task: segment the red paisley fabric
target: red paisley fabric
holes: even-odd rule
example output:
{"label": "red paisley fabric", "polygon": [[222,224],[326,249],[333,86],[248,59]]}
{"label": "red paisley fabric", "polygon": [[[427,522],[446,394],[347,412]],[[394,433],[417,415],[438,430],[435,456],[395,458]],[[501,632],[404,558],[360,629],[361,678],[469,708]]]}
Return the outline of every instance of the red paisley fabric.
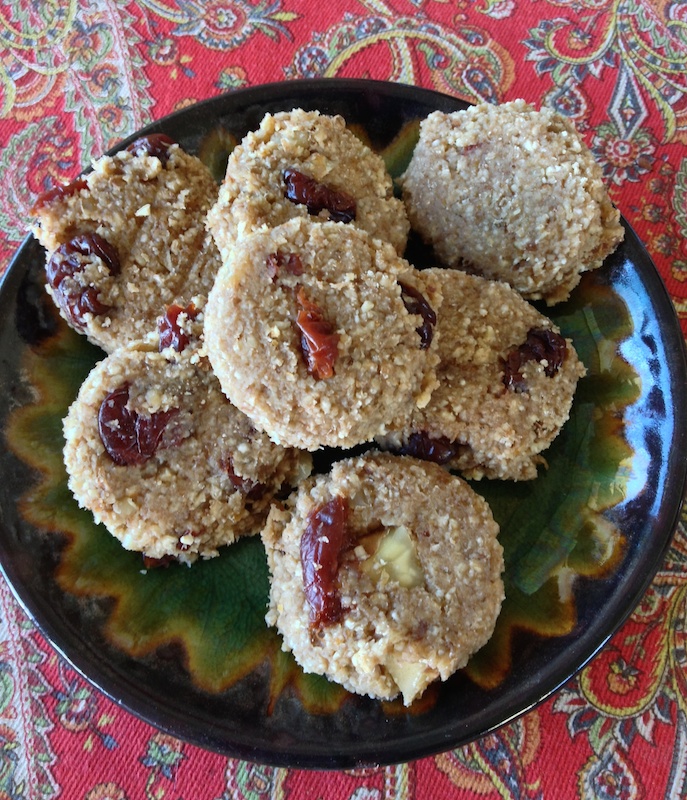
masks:
{"label": "red paisley fabric", "polygon": [[[473,100],[504,101],[520,97],[557,108],[573,119],[602,165],[613,199],[649,249],[687,331],[687,4],[682,0],[341,0],[315,4],[286,0],[59,0],[1,0],[0,5],[0,163],[4,191],[0,197],[0,275],[26,233],[28,209],[42,188],[74,177],[90,159],[146,123],[195,102],[240,87],[308,77],[363,77],[417,84]],[[53,651],[17,605],[4,583],[0,585],[0,798],[91,800],[272,800],[434,800],[438,798],[658,798],[687,796],[687,537],[682,520],[669,555],[639,607],[597,658],[544,705],[472,745],[413,763],[358,772],[323,773],[268,768],[211,754],[154,730],[94,690]]]}

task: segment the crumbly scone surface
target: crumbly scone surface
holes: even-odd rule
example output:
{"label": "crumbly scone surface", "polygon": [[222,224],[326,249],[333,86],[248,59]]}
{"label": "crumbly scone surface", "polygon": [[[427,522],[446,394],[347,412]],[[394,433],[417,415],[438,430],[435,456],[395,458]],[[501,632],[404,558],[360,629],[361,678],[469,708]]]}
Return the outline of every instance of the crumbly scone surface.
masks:
{"label": "crumbly scone surface", "polygon": [[[292,651],[304,670],[323,674],[355,692],[381,698],[392,698],[400,692],[394,676],[413,674],[410,687],[403,692],[406,705],[422,693],[428,684],[437,678],[445,680],[490,638],[504,597],[501,576],[503,565],[502,549],[497,540],[498,528],[485,501],[463,481],[432,464],[404,457],[376,453],[335,463],[329,475],[313,477],[303,483],[284,508],[274,507],[262,535],[272,576],[268,624],[275,625],[284,637],[284,648]],[[344,615],[341,621],[314,629],[310,624],[310,607],[304,588],[299,545],[310,514],[336,496],[345,498],[350,508],[348,527],[354,542],[342,556],[337,579]],[[412,587],[404,586],[384,571],[369,573],[363,565],[367,556],[360,543],[371,530],[399,528],[407,530],[421,576]]]}
{"label": "crumbly scone surface", "polygon": [[[315,223],[299,217],[273,229],[262,231],[238,241],[228,262],[222,267],[208,301],[205,328],[206,344],[211,364],[224,390],[234,403],[278,443],[313,450],[326,446],[350,447],[369,440],[386,430],[390,422],[408,417],[415,405],[426,403],[434,385],[435,343],[423,350],[417,328],[424,322],[420,315],[408,312],[403,302],[399,279],[424,291],[423,273],[412,270],[390,245],[340,223]],[[314,304],[339,338],[332,377],[318,378],[309,373],[298,326],[299,293]],[[300,275],[286,269],[270,270],[270,257],[297,255],[303,267]],[[438,304],[440,296],[427,292],[433,303]]]}
{"label": "crumbly scone surface", "polygon": [[528,361],[521,370],[527,391],[513,391],[504,385],[504,362],[510,352],[524,343],[531,328],[557,330],[551,321],[539,312],[508,285],[448,269],[431,269],[426,271],[441,287],[443,299],[437,326],[439,330],[438,351],[440,361],[437,371],[438,385],[426,407],[415,410],[410,425],[379,440],[382,446],[398,450],[406,446],[412,434],[425,434],[431,439],[444,439],[462,446],[447,465],[469,478],[532,479],[537,476],[537,467],[544,459],[541,454],[552,442],[568,419],[578,381],[586,372],[571,342],[567,341],[565,360],[555,375],[547,377],[544,363]]}
{"label": "crumbly scone surface", "polygon": [[[310,471],[311,461],[307,454],[279,447],[254,428],[248,419],[227,401],[205,359],[178,355],[174,360],[139,343],[116,351],[97,365],[85,381],[64,422],[65,444],[64,455],[71,489],[79,503],[90,510],[127,549],[137,550],[152,558],[173,557],[186,562],[217,555],[217,547],[233,542],[237,537],[258,532],[268,512],[271,501],[283,485],[293,485]],[[174,409],[154,455],[140,465],[116,464],[105,449],[98,428],[98,414],[105,397],[126,383],[129,389],[128,407],[144,417]]]}
{"label": "crumbly scone surface", "polygon": [[119,346],[141,338],[154,329],[157,316],[172,302],[186,303],[195,295],[208,295],[220,264],[219,251],[204,226],[207,212],[216,199],[218,188],[211,174],[201,161],[173,144],[166,163],[152,155],[136,155],[126,150],[95,160],[92,171],[84,176],[88,187],[54,200],[37,210],[37,222],[32,231],[50,254],[78,234],[97,233],[117,250],[121,267],[119,274],[113,276],[99,257],[83,257],[83,270],[66,279],[65,287],[76,290],[91,286],[97,288],[99,301],[110,309],[102,315],[86,314],[85,334],[93,342],[110,353]]}
{"label": "crumbly scone surface", "polygon": [[544,299],[551,304],[566,299],[579,281],[580,273],[598,267],[624,238],[619,212],[611,204],[599,165],[570,121],[545,107],[538,111],[521,100],[499,105],[484,103],[450,114],[435,111],[422,122],[419,140],[406,173],[402,178],[404,198],[412,225],[433,248],[444,266],[462,267],[493,279],[506,281],[529,299]]}
{"label": "crumbly scone surface", "polygon": [[[348,129],[342,117],[325,115],[318,112],[295,109],[291,111],[265,115],[258,130],[249,133],[230,155],[225,178],[220,189],[218,200],[208,216],[208,225],[226,261],[234,243],[239,238],[264,226],[274,227],[292,218],[309,216],[306,206],[295,204],[285,197],[284,171],[292,168],[338,191],[343,191],[356,199],[357,216],[351,224],[366,230],[372,235],[391,243],[400,255],[405,249],[409,226],[403,202],[393,196],[393,184],[382,159]],[[323,211],[316,218],[329,219],[329,212]]]}

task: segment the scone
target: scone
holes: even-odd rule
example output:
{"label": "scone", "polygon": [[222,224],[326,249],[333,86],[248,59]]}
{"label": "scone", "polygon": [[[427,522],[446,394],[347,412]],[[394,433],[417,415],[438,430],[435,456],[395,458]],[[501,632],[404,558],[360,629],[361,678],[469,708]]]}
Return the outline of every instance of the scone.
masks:
{"label": "scone", "polygon": [[497,540],[498,529],[487,504],[461,479],[428,462],[377,453],[335,463],[330,474],[306,480],[283,508],[274,506],[262,535],[271,575],[270,603],[266,621],[282,633],[284,650],[290,650],[305,671],[324,675],[351,691],[387,700],[401,693],[407,706],[436,679],[446,680],[490,639],[504,598],[502,549]]}
{"label": "scone", "polygon": [[425,408],[415,410],[410,423],[377,440],[383,448],[437,462],[460,471],[467,478],[478,479],[483,477],[518,480],[536,478],[538,465],[545,462],[542,454],[550,445],[568,419],[578,381],[586,372],[571,342],[565,339],[551,321],[506,284],[448,269],[430,269],[425,272],[441,290],[443,301],[437,324],[439,364],[437,368],[438,385]]}
{"label": "scone", "polygon": [[220,264],[217,248],[205,228],[205,218],[217,195],[217,186],[209,171],[198,158],[187,153],[167,137],[160,134],[143,137],[113,156],[103,156],[94,162],[92,171],[66,186],[57,187],[39,196],[34,206],[34,234],[47,250],[47,289],[67,322],[109,353],[121,345],[141,338],[153,330],[158,316],[174,301],[184,306],[195,296],[207,297]]}
{"label": "scone", "polygon": [[402,181],[404,199],[412,226],[433,249],[443,266],[462,268],[493,279],[507,282],[528,299],[545,299],[549,305],[565,300],[580,280],[580,273],[597,268],[624,238],[619,212],[612,205],[598,164],[570,121],[547,108],[538,111],[521,100],[499,105],[485,103],[454,113],[433,112],[422,122],[419,140]]}
{"label": "scone", "polygon": [[230,155],[218,199],[208,217],[208,225],[222,253],[223,259],[227,259],[236,240],[264,226],[273,227],[295,217],[311,217],[315,219],[336,221],[362,228],[375,237],[391,243],[400,255],[405,249],[409,226],[402,200],[394,197],[392,180],[382,159],[348,130],[343,117],[323,115],[317,111],[295,110],[265,115],[258,130],[248,134]]}
{"label": "scone", "polygon": [[435,383],[436,345],[433,335],[439,298],[431,283],[399,256],[389,244],[373,239],[364,231],[334,222],[313,223],[302,217],[240,239],[220,271],[209,298],[205,318],[206,349],[213,368],[226,395],[277,443],[313,451],[323,447],[351,447],[369,440],[408,419],[414,408],[427,402]]}
{"label": "scone", "polygon": [[296,484],[312,468],[309,455],[275,445],[226,399],[207,363],[192,346],[178,352],[170,344],[160,352],[141,342],[116,350],[95,367],[84,382],[64,421],[64,456],[70,489],[81,506],[90,510],[127,549],[139,551],[150,559],[176,559],[185,563],[218,555],[218,548],[260,530],[275,494]]}

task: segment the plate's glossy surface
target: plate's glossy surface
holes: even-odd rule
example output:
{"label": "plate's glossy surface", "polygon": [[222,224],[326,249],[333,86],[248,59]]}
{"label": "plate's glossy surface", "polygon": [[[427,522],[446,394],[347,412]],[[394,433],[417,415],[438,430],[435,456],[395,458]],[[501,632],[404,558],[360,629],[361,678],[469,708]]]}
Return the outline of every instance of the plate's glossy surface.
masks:
{"label": "plate's glossy surface", "polygon": [[[125,550],[76,506],[67,489],[61,454],[61,421],[82,380],[100,354],[60,322],[41,286],[44,252],[32,238],[23,243],[0,289],[0,474],[0,564],[14,591],[52,643],[93,683],[136,714],[180,737],[227,754],[277,765],[336,768],[407,760],[458,746],[506,722],[549,695],[599,649],[636,604],[661,561],[677,521],[685,483],[687,415],[685,356],[681,332],[666,290],[643,247],[628,228],[625,242],[600,270],[586,276],[569,302],[548,312],[576,346],[589,371],[579,388],[571,419],[547,455],[550,468],[528,484],[478,483],[474,487],[488,498],[501,525],[506,558],[507,599],[493,639],[460,674],[433,689],[411,709],[352,696],[322,679],[304,676],[263,623],[268,581],[260,540],[242,541],[211,562],[142,573],[140,557]],[[189,108],[150,127],[172,136],[221,174],[228,148],[268,112],[300,106],[340,114],[384,156],[393,175],[402,172],[416,138],[417,121],[434,109],[455,110],[466,104],[449,97],[403,85],[334,80],[278,84],[241,91]],[[415,242],[408,254],[420,267],[427,254]]]}

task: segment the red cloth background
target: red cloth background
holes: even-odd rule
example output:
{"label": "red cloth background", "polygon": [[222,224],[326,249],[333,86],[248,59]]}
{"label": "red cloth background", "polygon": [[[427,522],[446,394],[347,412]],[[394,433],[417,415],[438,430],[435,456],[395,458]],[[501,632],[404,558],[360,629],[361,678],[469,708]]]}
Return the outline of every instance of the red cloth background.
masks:
{"label": "red cloth background", "polygon": [[[26,232],[27,212],[35,195],[52,181],[67,181],[95,156],[147,122],[202,99],[240,87],[304,77],[355,76],[414,83],[470,99],[510,100],[519,97],[557,107],[573,118],[603,166],[613,199],[647,245],[685,323],[687,316],[687,4],[681,0],[335,0],[314,4],[290,0],[0,0],[0,275]],[[54,652],[20,610],[4,584],[0,585],[0,798],[61,798],[92,800],[216,800],[243,799],[404,800],[446,798],[655,798],[687,796],[687,663],[685,637],[687,539],[682,523],[667,559],[638,609],[601,654],[575,679],[541,707],[473,745],[415,763],[361,772],[322,773],[261,767],[203,751],[158,732],[117,707],[82,680]]]}

